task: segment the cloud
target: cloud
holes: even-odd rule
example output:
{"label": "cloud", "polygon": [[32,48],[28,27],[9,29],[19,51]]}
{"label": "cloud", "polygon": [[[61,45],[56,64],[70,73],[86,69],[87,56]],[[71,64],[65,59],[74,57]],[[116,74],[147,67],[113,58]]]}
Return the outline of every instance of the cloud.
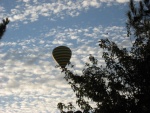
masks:
{"label": "cloud", "polygon": [[122,3],[129,2],[129,0],[116,0],[117,2]]}
{"label": "cloud", "polygon": [[20,85],[18,81],[14,79],[11,79],[8,81],[7,88],[19,88]]}
{"label": "cloud", "polygon": [[[70,16],[73,17],[79,16],[82,12],[89,10],[91,7],[95,8],[99,8],[103,5],[101,4],[110,4],[121,3],[125,3],[129,1],[127,0],[99,0],[101,1],[95,0],[91,0],[73,1],[68,1],[70,0],[62,1],[57,0],[55,1],[41,2],[36,0],[30,1],[32,0],[17,0],[17,5],[14,5],[14,8],[11,8],[9,14],[4,14],[7,16],[8,16],[11,21],[11,22],[20,21],[24,21],[22,22],[26,24],[29,22],[33,22],[38,21],[39,17],[48,17],[52,20],[54,20],[58,18],[63,19],[66,17]],[[0,7],[0,8],[2,11],[6,10],[2,7]]]}
{"label": "cloud", "polygon": [[[99,39],[104,38],[108,38],[113,41],[117,41],[127,47],[129,47],[128,41],[129,39],[125,36],[125,32],[124,27],[113,26],[109,27],[104,27],[100,25],[96,27],[74,28],[64,28],[66,27],[58,28],[54,28],[46,32],[44,38],[36,38],[20,39],[16,42],[9,41],[1,43],[0,60],[1,58],[0,73],[1,82],[0,91],[0,96],[1,94],[0,103],[1,107],[0,110],[3,113],[15,112],[16,113],[32,113],[30,112],[39,113],[39,112],[46,113],[51,112],[53,113],[58,112],[57,107],[57,102],[62,102],[67,103],[71,101],[75,104],[76,97],[71,88],[64,79],[64,74],[62,74],[58,68],[54,68],[56,64],[52,58],[51,51],[57,46],[61,44],[66,45],[70,47],[72,51],[72,56],[71,61],[74,66],[73,71],[78,74],[82,74],[82,70],[85,66],[85,62],[89,62],[88,58],[90,53],[91,54],[96,57],[99,61],[100,65],[104,64],[104,60],[102,58],[102,51],[97,44]],[[7,48],[7,51],[3,51]],[[105,33],[108,32],[108,34]]]}
{"label": "cloud", "polygon": [[[36,33],[29,30],[28,34],[31,32],[31,36],[28,35],[24,36],[28,29],[28,25],[24,25],[24,29],[20,28],[17,32],[22,35],[13,36],[17,30],[14,30],[12,34],[7,38],[14,37],[15,41],[8,39],[1,42],[0,47],[1,47],[0,54],[0,96],[1,94],[0,103],[0,112],[3,113],[47,113],[51,112],[54,113],[58,113],[57,106],[57,102],[62,102],[67,103],[71,101],[75,104],[76,97],[74,93],[70,87],[64,79],[64,74],[62,74],[60,69],[55,68],[56,63],[52,57],[52,50],[56,47],[61,45],[65,45],[71,48],[72,52],[72,56],[71,61],[74,66],[73,71],[78,74],[82,74],[82,70],[85,66],[85,63],[90,61],[88,60],[89,54],[91,54],[97,58],[99,62],[99,65],[103,65],[104,61],[102,55],[103,50],[98,46],[98,41],[102,38],[107,38],[115,42],[121,46],[122,45],[125,47],[130,47],[129,40],[126,36],[125,28],[120,26],[109,26],[105,27],[100,25],[92,26],[87,26],[81,27],[77,25],[72,27],[67,27],[63,26],[59,27],[52,26],[51,28],[43,28],[41,25],[45,24],[43,20],[39,22],[38,19],[44,17],[49,18],[53,21],[58,18],[62,18],[64,19],[69,16],[73,18],[78,16],[85,12],[91,8],[98,8],[102,7],[103,3],[107,4],[110,3],[112,4],[118,2],[122,3],[127,1],[105,0],[89,0],[75,1],[65,0],[67,1],[55,0],[46,2],[35,0],[17,0],[17,4],[12,4],[11,9],[7,12],[11,12],[7,15],[10,17],[11,21],[10,25],[14,26],[18,25],[17,22],[22,22],[25,24],[30,23],[32,28],[32,22],[38,21],[38,25],[37,27],[41,27],[40,31],[36,30],[34,31],[38,32],[38,36],[34,34]],[[1,14],[6,15],[5,12],[6,9],[2,7],[3,10]],[[17,36],[20,36],[17,40]],[[23,35],[22,31],[25,32]]]}
{"label": "cloud", "polygon": [[26,3],[30,1],[31,0],[23,0],[23,2],[27,2]]}

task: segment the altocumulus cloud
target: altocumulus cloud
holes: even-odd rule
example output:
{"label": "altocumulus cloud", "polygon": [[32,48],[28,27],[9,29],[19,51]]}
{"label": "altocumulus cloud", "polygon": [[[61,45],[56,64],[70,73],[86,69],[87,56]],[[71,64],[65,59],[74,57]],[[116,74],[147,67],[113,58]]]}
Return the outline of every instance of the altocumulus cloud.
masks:
{"label": "altocumulus cloud", "polygon": [[[62,101],[68,103],[66,102],[73,101],[75,104],[75,96],[72,91],[63,78],[64,76],[59,70],[55,68],[54,63],[51,56],[51,52],[53,48],[59,45],[59,42],[55,43],[52,41],[47,41],[50,35],[52,40],[57,40],[62,41],[65,45],[69,46],[72,50],[73,54],[71,61],[75,66],[76,73],[80,74],[85,62],[88,61],[88,57],[89,53],[94,55],[95,57],[99,59],[101,65],[104,63],[102,57],[101,59],[102,51],[98,46],[97,43],[100,38],[106,38],[106,31],[109,32],[107,37],[111,37],[111,40],[116,41],[122,45],[121,43],[123,43],[125,47],[130,45],[127,42],[128,39],[121,34],[125,34],[123,27],[119,27],[115,26],[103,28],[101,25],[97,27],[81,28],[82,29],[71,28],[63,28],[53,29],[49,31],[45,34],[45,38],[38,38],[40,39],[35,38],[22,40],[19,40],[17,44],[14,42],[2,42],[1,49],[8,48],[6,54],[2,51],[0,55],[0,60],[2,65],[0,66],[1,86],[0,88],[1,100],[0,104],[2,105],[0,111],[9,112],[18,112],[27,113],[36,112],[34,113],[42,112],[55,111],[56,109],[57,103]],[[119,41],[114,37],[121,37]],[[71,45],[67,45],[69,42],[73,42]],[[11,46],[18,46],[16,51],[16,47]],[[75,36],[77,38],[71,38]],[[66,38],[61,38],[64,36]],[[82,39],[78,37],[83,37]]]}
{"label": "altocumulus cloud", "polygon": [[[55,68],[56,63],[54,61],[51,54],[53,49],[54,48],[60,45],[65,45],[71,48],[73,54],[71,59],[71,63],[75,65],[74,69],[77,74],[81,74],[85,62],[88,62],[88,55],[92,54],[98,59],[100,65],[104,64],[104,59],[103,61],[102,54],[103,50],[99,49],[98,42],[101,38],[108,38],[113,41],[120,45],[120,47],[130,47],[130,41],[128,37],[126,37],[125,27],[112,25],[110,26],[96,25],[98,26],[86,26],[82,27],[77,25],[67,27],[63,26],[59,26],[46,29],[39,25],[35,26],[35,30],[37,26],[42,29],[38,30],[26,37],[20,33],[23,33],[30,28],[25,25],[24,31],[21,29],[16,30],[16,23],[18,22],[27,24],[28,22],[32,27],[32,24],[39,23],[44,20],[40,20],[41,17],[46,17],[53,21],[56,19],[65,19],[69,16],[70,18],[74,18],[91,9],[100,9],[104,3],[109,7],[110,5],[128,2],[125,0],[89,0],[73,1],[67,0],[63,1],[59,0],[51,0],[48,2],[45,0],[42,1],[38,0],[16,0],[14,4],[11,5],[11,8],[7,9],[1,5],[0,8],[1,9],[0,17],[9,16],[11,21],[10,26],[8,26],[8,31],[3,39],[0,44],[0,96],[0,113],[58,113],[57,106],[57,102],[62,102],[67,103],[71,101],[75,104],[75,95],[69,86],[64,79],[64,75],[60,71],[59,69]],[[15,35],[13,35],[17,30],[19,39],[12,40]],[[10,32],[13,29],[12,36]],[[7,37],[9,37],[9,41]]]}
{"label": "altocumulus cloud", "polygon": [[[63,1],[57,0],[44,1],[34,0],[16,0],[16,2],[20,5],[15,5],[10,9],[9,14],[6,14],[6,12],[0,16],[4,15],[8,16],[12,22],[15,21],[23,21],[23,23],[28,24],[26,23],[38,21],[39,17],[41,16],[45,17],[49,17],[50,20],[54,20],[57,18],[59,18],[64,19],[67,15],[73,17],[75,17],[81,14],[83,12],[81,11],[86,11],[90,9],[91,8],[97,8],[101,7],[101,5],[105,3],[106,4],[109,6],[112,6],[113,4],[120,3],[125,3],[129,1],[130,0],[89,0],[73,1],[67,0]],[[3,9],[0,11],[4,12],[4,8],[2,6],[0,9]],[[140,0],[136,0],[138,1]]]}

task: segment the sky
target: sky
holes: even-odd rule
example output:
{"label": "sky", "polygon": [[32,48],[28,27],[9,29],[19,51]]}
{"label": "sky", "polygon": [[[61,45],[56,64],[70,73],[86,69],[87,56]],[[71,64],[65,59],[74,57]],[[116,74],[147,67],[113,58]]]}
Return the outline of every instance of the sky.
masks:
{"label": "sky", "polygon": [[75,105],[76,101],[76,97],[70,86],[67,83],[64,78],[64,75],[59,68],[54,68],[57,64],[52,57],[52,52],[54,48],[63,45],[69,47],[72,51],[71,63],[75,66],[73,71],[77,74],[81,75],[83,69],[86,62],[89,62],[88,58],[90,53],[98,59],[99,65],[103,65],[104,61],[102,55],[103,50],[98,46],[98,40],[107,38],[116,43],[121,47],[127,47],[131,46],[131,42],[127,36],[125,25],[127,19],[126,14],[128,10],[128,0],[0,0],[0,19],[8,17],[10,21],[7,27],[7,31],[0,42],[0,113],[59,113],[57,107],[57,103],[62,102],[66,103],[71,102]]}

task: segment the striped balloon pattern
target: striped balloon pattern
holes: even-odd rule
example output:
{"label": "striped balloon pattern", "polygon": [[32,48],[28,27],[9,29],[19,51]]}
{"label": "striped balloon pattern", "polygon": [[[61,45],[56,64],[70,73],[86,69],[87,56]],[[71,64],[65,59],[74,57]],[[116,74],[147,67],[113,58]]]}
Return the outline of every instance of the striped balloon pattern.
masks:
{"label": "striped balloon pattern", "polygon": [[52,53],[53,57],[57,63],[58,63],[61,68],[65,68],[66,66],[70,61],[70,60],[72,53],[70,49],[71,48],[69,48],[65,46],[59,46],[55,48]]}

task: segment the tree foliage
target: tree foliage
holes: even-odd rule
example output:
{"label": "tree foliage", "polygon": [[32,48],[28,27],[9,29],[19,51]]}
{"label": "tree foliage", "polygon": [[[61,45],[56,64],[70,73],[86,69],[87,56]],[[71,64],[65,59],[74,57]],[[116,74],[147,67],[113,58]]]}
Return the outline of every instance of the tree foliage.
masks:
{"label": "tree foliage", "polygon": [[2,23],[0,23],[0,40],[4,34],[6,30],[6,27],[9,22],[8,18],[4,19],[3,19]]}
{"label": "tree foliage", "polygon": [[[57,104],[57,108],[59,109],[61,113],[82,113],[82,112],[78,110],[79,111],[75,111],[75,108],[71,102],[68,103],[68,105],[64,105],[66,104],[60,102],[60,103]],[[67,109],[67,112],[64,111]]]}
{"label": "tree foliage", "polygon": [[[116,43],[111,41],[107,39],[100,39],[99,44],[100,48],[104,49],[103,55],[104,61],[105,59],[106,66],[99,67],[96,62],[98,62],[91,54],[89,58],[92,64],[86,63],[86,68],[82,70],[82,75],[76,75],[71,71],[67,69],[62,69],[65,74],[65,78],[71,86],[76,95],[77,99],[77,103],[82,110],[86,113],[90,111],[94,113],[137,113],[135,112],[142,113],[150,113],[150,0],[146,0],[140,1],[136,6],[133,0],[130,0],[129,6],[129,10],[127,13],[128,20],[126,24],[127,30],[127,34],[132,40],[132,44],[131,48],[119,48]],[[89,100],[92,100],[96,104],[94,108],[89,104]]]}

